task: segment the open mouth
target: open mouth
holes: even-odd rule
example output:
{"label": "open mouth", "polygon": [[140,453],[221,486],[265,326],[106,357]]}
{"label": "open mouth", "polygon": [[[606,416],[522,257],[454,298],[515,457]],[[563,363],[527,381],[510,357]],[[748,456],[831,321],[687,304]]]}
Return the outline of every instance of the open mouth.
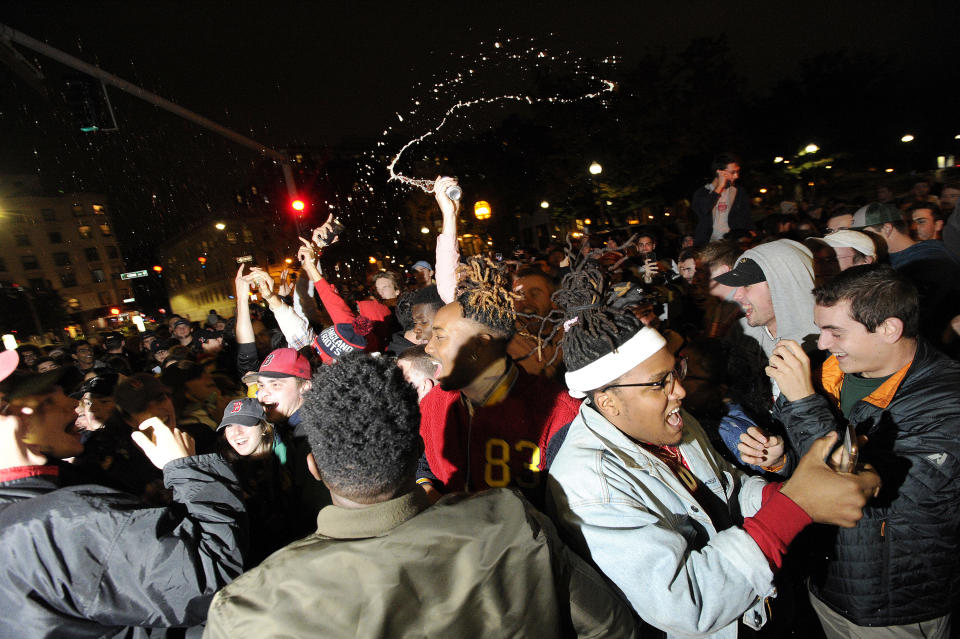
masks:
{"label": "open mouth", "polygon": [[248,438],[242,438],[238,439],[236,439],[233,443],[234,447],[239,448],[244,446],[249,440]]}
{"label": "open mouth", "polygon": [[666,424],[673,429],[679,431],[683,429],[683,422],[682,417],[680,414],[680,406],[679,406],[666,415]]}

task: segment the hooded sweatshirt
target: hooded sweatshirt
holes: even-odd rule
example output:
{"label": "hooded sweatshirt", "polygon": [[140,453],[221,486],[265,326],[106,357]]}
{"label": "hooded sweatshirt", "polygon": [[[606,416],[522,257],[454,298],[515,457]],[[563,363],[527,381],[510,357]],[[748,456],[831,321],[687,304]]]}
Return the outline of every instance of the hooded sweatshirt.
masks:
{"label": "hooded sweatshirt", "polygon": [[[793,240],[782,239],[759,245],[746,251],[741,257],[753,259],[762,269],[769,285],[778,332],[774,337],[765,326],[752,327],[748,325],[746,318],[740,320],[745,334],[757,339],[766,357],[770,357],[777,342],[782,338],[797,341],[809,355],[817,351],[816,342],[820,332],[813,319],[814,299],[812,292],[814,281],[812,254],[808,248]],[[774,398],[780,394],[774,383]]]}

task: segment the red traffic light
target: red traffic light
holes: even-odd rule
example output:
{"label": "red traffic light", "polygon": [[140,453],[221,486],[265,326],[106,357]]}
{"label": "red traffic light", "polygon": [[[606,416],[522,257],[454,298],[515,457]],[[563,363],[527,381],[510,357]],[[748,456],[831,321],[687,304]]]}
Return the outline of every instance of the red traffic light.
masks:
{"label": "red traffic light", "polygon": [[197,258],[200,264],[205,265],[207,258],[203,256],[201,256]]}
{"label": "red traffic light", "polygon": [[155,265],[154,267],[153,265],[153,271],[160,273],[163,271],[163,267],[159,265]]}
{"label": "red traffic light", "polygon": [[301,212],[305,210],[306,206],[305,202],[300,199],[294,199],[291,203],[291,208],[297,212]]}
{"label": "red traffic light", "polygon": [[119,315],[120,313],[120,309],[116,307],[112,307],[109,312],[113,315]]}

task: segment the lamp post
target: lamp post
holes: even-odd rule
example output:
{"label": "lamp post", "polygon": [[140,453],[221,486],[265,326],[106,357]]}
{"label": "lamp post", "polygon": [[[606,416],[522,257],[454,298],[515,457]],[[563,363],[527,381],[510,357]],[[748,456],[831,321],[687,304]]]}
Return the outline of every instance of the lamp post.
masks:
{"label": "lamp post", "polygon": [[[597,217],[599,222],[604,219],[604,213],[603,208],[600,203],[599,194],[599,185],[596,179],[594,179],[591,184],[594,203],[597,206],[599,214]],[[602,165],[599,162],[595,161],[588,166],[588,171],[591,176],[598,176],[602,173],[603,169]]]}

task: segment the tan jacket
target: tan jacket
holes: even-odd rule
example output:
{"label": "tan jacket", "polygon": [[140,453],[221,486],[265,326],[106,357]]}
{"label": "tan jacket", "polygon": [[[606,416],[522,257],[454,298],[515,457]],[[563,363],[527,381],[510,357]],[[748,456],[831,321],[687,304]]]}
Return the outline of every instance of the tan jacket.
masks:
{"label": "tan jacket", "polygon": [[470,495],[449,495],[431,507],[419,489],[393,500],[356,510],[329,505],[318,514],[318,532],[283,549],[215,595],[204,638],[277,637],[636,637],[635,621],[630,611],[593,569],[562,544],[552,523],[513,490],[497,489]]}

